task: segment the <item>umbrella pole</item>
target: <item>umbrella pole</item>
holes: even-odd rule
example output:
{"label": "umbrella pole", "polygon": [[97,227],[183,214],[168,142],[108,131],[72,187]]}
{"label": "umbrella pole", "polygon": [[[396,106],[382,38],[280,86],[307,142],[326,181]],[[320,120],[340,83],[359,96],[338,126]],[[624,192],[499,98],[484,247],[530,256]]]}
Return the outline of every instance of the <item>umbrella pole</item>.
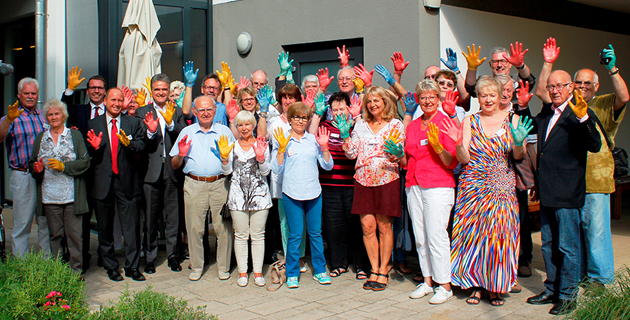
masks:
{"label": "umbrella pole", "polygon": [[[35,76],[39,84],[40,93],[44,85],[44,44],[45,22],[44,4],[44,0],[36,0],[35,22],[36,26],[35,52],[36,54],[36,72]],[[37,104],[37,108],[41,110],[42,104],[41,99],[38,99]],[[38,96],[41,98],[42,95]]]}

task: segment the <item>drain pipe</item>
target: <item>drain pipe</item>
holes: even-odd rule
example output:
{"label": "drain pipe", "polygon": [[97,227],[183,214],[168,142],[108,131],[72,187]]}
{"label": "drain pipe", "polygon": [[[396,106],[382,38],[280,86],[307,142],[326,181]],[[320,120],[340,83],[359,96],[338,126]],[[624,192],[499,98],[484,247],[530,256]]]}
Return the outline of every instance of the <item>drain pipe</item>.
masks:
{"label": "drain pipe", "polygon": [[45,75],[44,64],[44,50],[45,22],[45,7],[44,0],[36,0],[35,21],[35,58],[36,66],[35,77],[39,84],[39,89],[40,95],[37,104],[37,108],[40,109],[42,108],[41,94],[43,92]]}

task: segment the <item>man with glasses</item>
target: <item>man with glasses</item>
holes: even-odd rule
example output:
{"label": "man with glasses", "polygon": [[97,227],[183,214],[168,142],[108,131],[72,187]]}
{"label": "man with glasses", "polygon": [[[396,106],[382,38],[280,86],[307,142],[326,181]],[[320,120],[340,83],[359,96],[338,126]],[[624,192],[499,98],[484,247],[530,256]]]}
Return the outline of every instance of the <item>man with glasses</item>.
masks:
{"label": "man with glasses", "polygon": [[267,75],[263,70],[259,69],[253,72],[251,78],[252,86],[257,92],[263,87],[268,84]]}
{"label": "man with glasses", "polygon": [[[541,111],[534,119],[538,136],[538,160],[537,164],[538,192],[540,198],[542,251],[546,269],[545,291],[526,300],[531,304],[555,304],[549,312],[555,315],[569,313],[575,308],[575,301],[580,280],[582,252],[580,217],[585,202],[586,186],[585,179],[587,152],[598,152],[602,144],[596,125],[596,115],[589,109],[580,92],[576,90],[574,98],[574,85],[569,74],[561,69],[550,73],[548,79],[542,73],[540,79],[547,79],[546,96],[536,91],[545,103]],[[517,114],[531,116],[529,108],[518,107]]]}
{"label": "man with glasses", "polygon": [[217,266],[219,279],[226,280],[230,277],[230,270],[231,254],[233,246],[233,232],[231,220],[223,220],[220,214],[222,207],[227,201],[229,185],[229,179],[222,175],[220,158],[213,152],[219,152],[216,144],[221,136],[227,136],[228,143],[232,144],[236,141],[230,129],[226,126],[212,121],[216,114],[215,102],[210,96],[205,95],[196,98],[193,102],[193,112],[199,121],[183,129],[180,133],[170,152],[172,168],[177,169],[183,166],[183,171],[186,176],[184,182],[184,192],[185,218],[190,258],[190,264],[192,271],[189,275],[190,281],[198,281],[203,274],[204,260],[203,238],[208,210],[211,214],[212,225],[217,237]]}
{"label": "man with glasses", "polygon": [[[216,108],[216,112],[213,118],[214,123],[222,124],[229,127],[229,123],[227,115],[227,110],[225,105],[217,100],[222,92],[222,87],[218,76],[214,73],[206,76],[203,80],[201,86],[201,93],[205,96],[211,97],[214,101],[214,107]],[[187,84],[187,88],[183,102],[182,110],[184,114],[188,119],[192,119],[194,114],[191,109],[192,93],[189,89],[193,86],[196,79],[196,73],[194,73],[194,78],[191,77],[190,84]],[[192,63],[190,66],[192,72]],[[189,77],[187,74],[187,83]],[[189,66],[188,63],[185,68]]]}

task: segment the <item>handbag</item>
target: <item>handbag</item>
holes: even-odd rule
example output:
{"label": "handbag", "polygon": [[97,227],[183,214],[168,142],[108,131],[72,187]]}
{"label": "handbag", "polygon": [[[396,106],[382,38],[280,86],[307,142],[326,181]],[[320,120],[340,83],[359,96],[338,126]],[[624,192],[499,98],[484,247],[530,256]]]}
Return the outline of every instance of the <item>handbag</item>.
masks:
{"label": "handbag", "polygon": [[229,209],[228,208],[227,203],[223,205],[222,208],[220,212],[220,216],[221,216],[223,220],[231,220],[231,213]]}
{"label": "handbag", "polygon": [[[266,287],[267,291],[275,291],[279,289],[282,285],[282,284],[286,282],[287,277],[286,276],[286,267],[285,260],[283,259],[277,261],[270,265],[271,269],[271,274],[272,282]],[[277,285],[273,288],[272,285]]]}

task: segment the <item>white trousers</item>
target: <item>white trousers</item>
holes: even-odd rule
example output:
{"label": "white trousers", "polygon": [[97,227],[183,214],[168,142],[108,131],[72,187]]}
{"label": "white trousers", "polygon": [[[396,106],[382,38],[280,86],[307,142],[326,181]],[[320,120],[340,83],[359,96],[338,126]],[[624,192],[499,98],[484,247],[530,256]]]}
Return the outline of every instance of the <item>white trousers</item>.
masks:
{"label": "white trousers", "polygon": [[239,273],[246,273],[248,268],[248,240],[251,240],[253,268],[253,273],[262,273],[265,247],[265,229],[268,213],[268,209],[254,211],[231,211],[232,223],[234,230],[234,250],[237,262],[237,268]]}
{"label": "white trousers", "polygon": [[433,281],[442,284],[451,283],[451,261],[450,242],[447,230],[450,213],[454,203],[454,188],[423,188],[419,186],[413,186],[406,189],[408,206],[412,222],[421,269],[424,277],[431,277]]}

